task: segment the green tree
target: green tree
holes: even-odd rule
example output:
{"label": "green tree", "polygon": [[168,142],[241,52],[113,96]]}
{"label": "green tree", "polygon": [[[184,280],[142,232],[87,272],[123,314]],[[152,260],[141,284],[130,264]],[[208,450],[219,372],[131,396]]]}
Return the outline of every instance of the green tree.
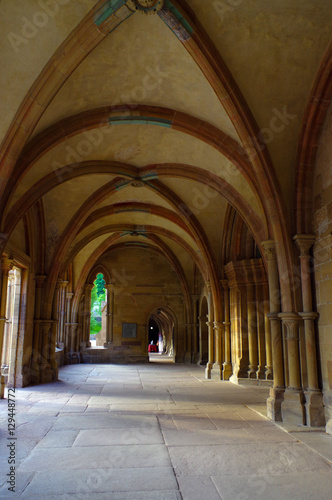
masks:
{"label": "green tree", "polygon": [[94,286],[91,292],[91,313],[90,330],[90,334],[95,334],[101,330],[101,321],[97,320],[96,317],[101,317],[102,312],[101,311],[101,303],[106,300],[106,296],[105,281],[102,274],[100,272],[96,278],[94,282]]}

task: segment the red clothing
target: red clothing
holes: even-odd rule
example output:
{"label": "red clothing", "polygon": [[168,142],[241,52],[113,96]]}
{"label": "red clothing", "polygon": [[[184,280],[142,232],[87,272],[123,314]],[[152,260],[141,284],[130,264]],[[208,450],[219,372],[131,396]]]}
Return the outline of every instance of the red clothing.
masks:
{"label": "red clothing", "polygon": [[148,348],[148,352],[157,352],[157,346],[152,344],[149,344]]}

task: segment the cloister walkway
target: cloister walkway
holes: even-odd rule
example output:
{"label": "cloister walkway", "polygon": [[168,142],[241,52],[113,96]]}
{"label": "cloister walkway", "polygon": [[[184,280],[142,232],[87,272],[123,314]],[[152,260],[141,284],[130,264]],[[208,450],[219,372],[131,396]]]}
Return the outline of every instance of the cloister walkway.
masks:
{"label": "cloister walkway", "polygon": [[0,462],[1,478],[0,498],[100,500],[176,500],[205,500],[313,499],[320,500],[331,498],[332,484],[332,438],[320,430],[310,431],[300,427],[287,432],[266,419],[259,411],[264,411],[268,388],[257,386],[237,386],[231,383],[204,379],[204,369],[198,366],[157,363],[136,366],[83,364],[67,366],[60,369],[59,382],[16,390],[15,493],[8,491],[7,476],[9,471],[8,456],[8,413],[7,400],[0,400],[1,446]]}

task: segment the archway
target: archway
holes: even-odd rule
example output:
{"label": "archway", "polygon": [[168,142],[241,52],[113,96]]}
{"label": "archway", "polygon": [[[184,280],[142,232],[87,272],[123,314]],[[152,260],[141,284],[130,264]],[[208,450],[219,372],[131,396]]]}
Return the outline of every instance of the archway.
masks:
{"label": "archway", "polygon": [[174,361],[175,347],[175,334],[176,320],[173,312],[168,309],[170,308],[161,307],[154,310],[149,316],[148,325],[149,330],[148,334],[149,340],[149,345],[152,340],[154,344],[157,344],[158,353],[168,357]]}

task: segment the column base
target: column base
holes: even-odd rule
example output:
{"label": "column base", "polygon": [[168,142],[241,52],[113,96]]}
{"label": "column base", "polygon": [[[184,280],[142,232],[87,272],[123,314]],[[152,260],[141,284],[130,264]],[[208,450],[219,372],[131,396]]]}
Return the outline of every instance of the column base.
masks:
{"label": "column base", "polygon": [[198,353],[196,352],[197,353],[193,353],[192,356],[192,361],[190,361],[194,364],[198,364]]}
{"label": "column base", "polygon": [[327,421],[325,431],[326,429],[326,433],[332,436],[332,418]]}
{"label": "column base", "polygon": [[231,363],[226,363],[226,361],[223,365],[223,380],[229,380],[232,375],[232,367]]}
{"label": "column base", "polygon": [[314,427],[323,427],[326,423],[324,407],[323,400],[323,396],[321,392],[307,391],[309,392],[305,392],[305,404],[306,422],[307,426]]}
{"label": "column base", "polygon": [[282,404],[284,400],[284,389],[270,388],[270,394],[267,400],[267,417],[273,421],[279,422],[283,422],[282,415]]}
{"label": "column base", "polygon": [[273,380],[273,370],[272,366],[266,365],[265,368],[266,369],[265,374],[265,380]]}
{"label": "column base", "polygon": [[214,378],[219,379],[217,380],[222,380],[222,375],[223,371],[222,366],[220,363],[214,363],[214,364],[211,371],[211,377]]}
{"label": "column base", "polygon": [[2,374],[0,377],[0,399],[4,399],[5,385],[5,378]]}
{"label": "column base", "polygon": [[54,381],[54,375],[50,365],[46,365],[48,366],[41,366],[40,371],[40,383],[49,383]]}
{"label": "column base", "polygon": [[104,348],[108,348],[112,347],[112,344],[109,342],[105,342],[103,346]]}
{"label": "column base", "polygon": [[207,379],[211,379],[212,363],[208,362],[206,365],[205,372],[205,378]]}
{"label": "column base", "polygon": [[302,390],[292,389],[286,389],[284,396],[284,401],[282,405],[282,413],[283,421],[286,422],[292,423],[295,425],[306,425],[305,399],[304,394]]}
{"label": "column base", "polygon": [[256,375],[257,379],[261,380],[265,380],[266,379],[265,376],[265,367],[260,366],[260,368],[259,366],[256,372]]}
{"label": "column base", "polygon": [[257,366],[251,365],[249,365],[249,369],[247,373],[249,379],[254,379],[258,378],[257,375]]}

